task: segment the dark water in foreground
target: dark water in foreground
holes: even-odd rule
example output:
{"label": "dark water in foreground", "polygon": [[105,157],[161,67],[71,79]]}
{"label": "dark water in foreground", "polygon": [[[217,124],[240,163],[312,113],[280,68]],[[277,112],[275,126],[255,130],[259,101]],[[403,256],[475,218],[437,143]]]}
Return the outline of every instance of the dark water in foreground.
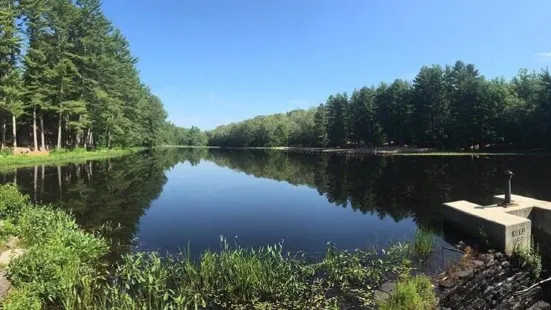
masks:
{"label": "dark water in foreground", "polygon": [[[330,241],[340,249],[368,248],[411,239],[418,226],[429,228],[441,233],[443,224],[439,210],[443,202],[463,199],[482,204],[491,203],[493,195],[503,193],[505,168],[514,170],[514,193],[551,201],[551,157],[394,157],[298,154],[280,152],[191,149],[166,149],[147,152],[116,159],[63,166],[40,166],[5,172],[0,175],[0,183],[15,182],[38,203],[49,203],[73,212],[79,224],[89,230],[99,230],[119,245],[116,250],[122,252],[133,249],[172,252],[189,247],[195,255],[206,249],[218,249],[221,235],[244,246],[260,246],[282,242],[286,250],[322,254]],[[109,222],[112,229],[104,228]]]}

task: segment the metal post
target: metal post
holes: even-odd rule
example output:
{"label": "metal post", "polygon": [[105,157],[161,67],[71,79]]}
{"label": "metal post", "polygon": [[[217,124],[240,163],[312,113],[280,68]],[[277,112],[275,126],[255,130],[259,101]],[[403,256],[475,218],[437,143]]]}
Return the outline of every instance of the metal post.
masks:
{"label": "metal post", "polygon": [[514,175],[514,173],[510,170],[506,170],[506,172],[505,172],[508,178],[507,183],[507,192],[506,190],[504,205],[509,205],[511,204],[512,188],[512,178]]}

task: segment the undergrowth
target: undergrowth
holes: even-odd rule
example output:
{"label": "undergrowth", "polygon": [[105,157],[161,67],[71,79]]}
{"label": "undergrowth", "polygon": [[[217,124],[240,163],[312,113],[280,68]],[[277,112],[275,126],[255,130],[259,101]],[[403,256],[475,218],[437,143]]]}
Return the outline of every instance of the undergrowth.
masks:
{"label": "undergrowth", "polygon": [[[523,247],[519,246],[515,248],[513,254],[513,258],[516,258],[518,263],[523,267],[528,269],[532,278],[536,280],[539,279],[542,271],[542,258],[537,247],[529,246],[525,246]],[[534,244],[533,240],[531,244]]]}
{"label": "undergrowth", "polygon": [[437,301],[433,286],[430,279],[424,275],[413,276],[405,275],[397,282],[395,293],[386,300],[379,304],[379,309],[384,310],[427,310],[436,309],[437,305]]}

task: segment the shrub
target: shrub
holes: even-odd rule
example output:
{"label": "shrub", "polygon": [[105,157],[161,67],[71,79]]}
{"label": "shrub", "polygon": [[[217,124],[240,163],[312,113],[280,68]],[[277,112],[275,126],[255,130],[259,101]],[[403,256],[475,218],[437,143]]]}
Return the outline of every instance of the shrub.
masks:
{"label": "shrub", "polygon": [[92,269],[99,263],[99,259],[107,252],[108,248],[105,240],[84,232],[76,224],[72,217],[65,213],[49,207],[36,207],[30,204],[28,197],[20,194],[13,185],[0,186],[0,214],[4,215],[5,221],[3,232],[18,236],[29,249],[25,254],[15,259],[8,265],[7,272],[14,285],[18,290],[11,303],[15,309],[25,298],[21,297],[26,294],[30,301],[36,299],[53,301],[59,299],[67,290],[71,290],[79,277]]}
{"label": "shrub", "polygon": [[59,148],[54,148],[50,150],[49,154],[51,155],[66,154],[70,152],[70,150],[65,148],[57,149]]}
{"label": "shrub", "polygon": [[390,298],[378,305],[381,310],[426,310],[435,309],[437,304],[436,298],[431,280],[425,276],[419,275],[412,277],[408,276],[402,279],[397,283],[396,290]]}
{"label": "shrub", "polygon": [[4,149],[0,149],[0,157],[5,157],[14,155],[13,154],[13,150],[9,148],[2,148]]}
{"label": "shrub", "polygon": [[513,254],[513,258],[517,259],[520,265],[528,269],[533,279],[539,279],[542,271],[542,259],[538,248],[528,246],[530,247],[516,247]]}
{"label": "shrub", "polygon": [[29,205],[29,197],[20,193],[14,185],[9,184],[1,186],[0,191],[0,218],[5,220],[6,219],[12,219],[17,218],[19,214],[25,207]]}

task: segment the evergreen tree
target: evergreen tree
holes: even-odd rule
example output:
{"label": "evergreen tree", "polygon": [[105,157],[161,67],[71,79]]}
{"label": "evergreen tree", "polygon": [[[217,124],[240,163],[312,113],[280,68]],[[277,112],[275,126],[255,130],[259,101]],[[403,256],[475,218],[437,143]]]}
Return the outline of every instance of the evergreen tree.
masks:
{"label": "evergreen tree", "polygon": [[345,93],[341,94],[337,94],[329,97],[326,103],[327,111],[327,128],[329,143],[332,146],[344,146],[348,139],[349,130],[348,125],[349,116],[347,95]]}
{"label": "evergreen tree", "polygon": [[327,146],[328,142],[327,131],[327,112],[326,108],[324,104],[320,104],[316,110],[314,122],[316,141],[316,146],[323,147]]}
{"label": "evergreen tree", "polygon": [[414,80],[412,96],[413,110],[413,122],[416,127],[412,129],[415,134],[415,140],[418,145],[425,146],[442,146],[446,136],[445,128],[447,124],[449,111],[448,106],[445,100],[445,90],[443,76],[444,72],[441,66],[436,66],[428,67],[424,66]]}
{"label": "evergreen tree", "polygon": [[21,74],[18,65],[21,55],[21,49],[22,41],[19,35],[20,30],[17,25],[17,20],[20,14],[20,7],[17,1],[13,0],[0,0],[0,7],[3,7],[0,11],[0,107],[2,115],[2,149],[5,145],[6,135],[6,114],[10,114],[12,119],[12,128],[13,148],[17,147],[17,120],[23,113],[24,107],[22,99],[23,93]]}

